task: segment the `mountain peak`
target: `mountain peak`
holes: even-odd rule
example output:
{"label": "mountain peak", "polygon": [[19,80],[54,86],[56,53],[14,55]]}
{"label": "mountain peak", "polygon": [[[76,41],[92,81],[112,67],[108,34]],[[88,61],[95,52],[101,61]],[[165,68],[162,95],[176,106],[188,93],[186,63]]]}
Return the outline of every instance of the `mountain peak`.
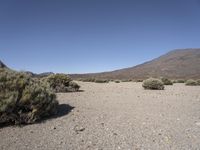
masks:
{"label": "mountain peak", "polygon": [[192,78],[196,79],[200,78],[200,48],[189,48],[185,49],[178,49],[170,51],[167,53],[159,57],[152,60],[133,67],[118,70],[109,72],[101,73],[90,74],[74,75],[70,75],[74,78],[95,78],[116,79],[144,79],[150,77],[165,77],[173,79],[178,79],[176,78],[184,79],[188,79]]}

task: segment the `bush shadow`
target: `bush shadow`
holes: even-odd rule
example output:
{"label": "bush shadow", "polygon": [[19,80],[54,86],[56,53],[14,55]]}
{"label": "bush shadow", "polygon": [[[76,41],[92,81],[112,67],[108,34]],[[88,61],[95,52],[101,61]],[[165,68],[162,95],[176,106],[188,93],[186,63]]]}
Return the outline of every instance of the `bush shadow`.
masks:
{"label": "bush shadow", "polygon": [[67,104],[59,104],[57,108],[58,111],[56,115],[55,115],[50,118],[58,118],[66,115],[72,111],[75,107],[71,106]]}
{"label": "bush shadow", "polygon": [[57,113],[53,115],[46,117],[43,118],[39,120],[34,123],[28,124],[18,124],[8,123],[4,123],[0,124],[0,130],[1,128],[10,127],[8,126],[13,127],[22,127],[33,124],[39,124],[47,122],[45,121],[50,121],[50,120],[62,117],[70,113],[75,107],[72,106],[68,104],[59,104],[57,107]]}

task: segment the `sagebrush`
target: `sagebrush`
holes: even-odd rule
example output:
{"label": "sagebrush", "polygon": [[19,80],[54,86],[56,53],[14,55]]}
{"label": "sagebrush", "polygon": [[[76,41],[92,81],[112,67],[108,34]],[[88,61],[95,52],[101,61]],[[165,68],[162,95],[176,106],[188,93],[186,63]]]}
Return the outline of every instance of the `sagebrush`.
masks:
{"label": "sagebrush", "polygon": [[173,85],[173,83],[170,79],[162,77],[161,80],[164,84],[165,85]]}
{"label": "sagebrush", "polygon": [[199,84],[195,81],[196,80],[190,79],[186,81],[185,84],[185,85],[190,86],[195,86]]}
{"label": "sagebrush", "polygon": [[164,84],[161,80],[154,78],[150,78],[146,80],[144,80],[142,85],[144,88],[145,89],[160,90],[164,90]]}
{"label": "sagebrush", "polygon": [[42,82],[36,79],[31,78],[30,76],[24,73],[17,72],[10,70],[4,69],[0,69],[0,124],[4,123],[25,124],[33,123],[38,120],[42,118],[56,113],[57,109],[58,101],[56,100],[56,96],[48,86]]}
{"label": "sagebrush", "polygon": [[72,80],[68,75],[64,74],[54,74],[47,77],[48,78],[43,79],[45,83],[46,82],[47,82],[52,90],[57,93],[58,92],[69,92],[78,91],[80,87],[77,83],[72,81]]}

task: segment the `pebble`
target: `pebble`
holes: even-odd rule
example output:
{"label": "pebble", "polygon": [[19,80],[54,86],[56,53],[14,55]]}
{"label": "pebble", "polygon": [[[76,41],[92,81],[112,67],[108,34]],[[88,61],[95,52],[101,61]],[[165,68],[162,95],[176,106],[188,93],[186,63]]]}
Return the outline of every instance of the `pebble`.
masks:
{"label": "pebble", "polygon": [[200,126],[200,122],[198,122],[194,123],[198,126]]}
{"label": "pebble", "polygon": [[75,130],[76,133],[82,132],[86,129],[83,127],[79,126],[75,126],[74,130]]}

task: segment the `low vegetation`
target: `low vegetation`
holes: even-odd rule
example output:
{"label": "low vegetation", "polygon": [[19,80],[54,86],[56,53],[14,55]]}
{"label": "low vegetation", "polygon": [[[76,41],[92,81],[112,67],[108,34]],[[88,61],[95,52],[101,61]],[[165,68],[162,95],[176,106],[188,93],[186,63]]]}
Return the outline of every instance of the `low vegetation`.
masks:
{"label": "low vegetation", "polygon": [[121,80],[121,82],[131,82],[133,80],[131,79],[125,79]]}
{"label": "low vegetation", "polygon": [[187,82],[183,79],[177,79],[179,80],[174,80],[174,83],[183,83]]}
{"label": "low vegetation", "polygon": [[98,83],[109,83],[109,80],[103,79],[95,79],[95,81],[93,82]]}
{"label": "low vegetation", "polygon": [[164,90],[164,84],[161,80],[153,78],[148,78],[150,79],[144,80],[142,85],[144,88],[144,89],[159,90]]}
{"label": "low vegetation", "polygon": [[165,85],[173,85],[173,82],[167,78],[161,78],[161,80],[164,84]]}
{"label": "low vegetation", "polygon": [[200,86],[200,79],[199,79],[196,81],[198,86],[199,84]]}
{"label": "low vegetation", "polygon": [[120,83],[122,81],[118,80],[113,81],[116,83]]}
{"label": "low vegetation", "polygon": [[17,72],[5,69],[0,69],[0,124],[6,123],[19,124],[26,124],[33,123],[38,120],[42,118],[56,113],[58,102],[56,99],[56,96],[49,87],[49,86],[42,82],[37,79],[33,79],[28,75],[24,73]]}
{"label": "low vegetation", "polygon": [[47,78],[43,79],[46,83],[47,82],[52,90],[57,93],[60,92],[71,92],[78,91],[80,87],[77,83],[72,81],[72,80],[68,75],[64,74],[51,74],[53,75],[49,75]]}
{"label": "low vegetation", "polygon": [[190,86],[197,86],[198,85],[197,81],[193,80],[194,79],[190,79],[186,81],[185,84],[185,85]]}

